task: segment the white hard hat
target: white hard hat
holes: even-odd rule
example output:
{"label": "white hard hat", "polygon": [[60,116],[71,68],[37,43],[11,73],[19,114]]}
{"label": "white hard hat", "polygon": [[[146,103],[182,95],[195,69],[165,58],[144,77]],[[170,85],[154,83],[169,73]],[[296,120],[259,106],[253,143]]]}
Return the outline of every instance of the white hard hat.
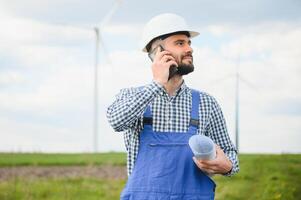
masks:
{"label": "white hard hat", "polygon": [[147,45],[154,39],[164,35],[169,34],[180,32],[188,32],[190,37],[194,37],[200,34],[198,33],[200,32],[192,31],[191,31],[187,25],[185,19],[180,16],[175,14],[169,13],[165,13],[156,16],[151,19],[146,25],[143,31],[141,45],[142,51],[147,52]]}

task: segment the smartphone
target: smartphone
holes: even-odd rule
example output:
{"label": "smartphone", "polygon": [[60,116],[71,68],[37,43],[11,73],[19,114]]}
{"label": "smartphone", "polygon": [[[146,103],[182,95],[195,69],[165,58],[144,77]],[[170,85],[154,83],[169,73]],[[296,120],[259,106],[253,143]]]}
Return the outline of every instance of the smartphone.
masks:
{"label": "smartphone", "polygon": [[[148,53],[148,55],[151,60],[152,61],[153,61],[155,56],[158,51],[159,47],[161,49],[160,52],[165,50],[162,45],[158,45],[158,47],[157,47],[152,51]],[[178,70],[176,65],[172,64],[169,69],[169,76],[168,81],[171,78],[176,74]]]}

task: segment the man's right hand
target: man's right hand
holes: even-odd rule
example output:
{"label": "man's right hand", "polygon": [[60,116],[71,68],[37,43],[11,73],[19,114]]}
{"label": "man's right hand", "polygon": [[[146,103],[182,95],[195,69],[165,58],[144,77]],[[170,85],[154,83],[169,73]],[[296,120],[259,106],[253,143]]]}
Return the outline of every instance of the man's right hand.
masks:
{"label": "man's right hand", "polygon": [[168,82],[169,73],[169,69],[171,65],[178,65],[175,60],[174,57],[172,57],[171,53],[167,51],[161,51],[157,53],[156,52],[152,66],[153,80],[163,86],[164,85]]}

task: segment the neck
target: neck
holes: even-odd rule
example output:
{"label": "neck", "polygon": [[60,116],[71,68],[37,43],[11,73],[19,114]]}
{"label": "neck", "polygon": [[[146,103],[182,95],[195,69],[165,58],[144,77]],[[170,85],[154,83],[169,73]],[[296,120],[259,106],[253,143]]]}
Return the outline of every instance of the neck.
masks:
{"label": "neck", "polygon": [[176,75],[172,77],[164,86],[165,89],[169,96],[174,96],[176,91],[178,90],[176,89],[179,89],[183,81],[183,80],[182,76],[178,75]]}

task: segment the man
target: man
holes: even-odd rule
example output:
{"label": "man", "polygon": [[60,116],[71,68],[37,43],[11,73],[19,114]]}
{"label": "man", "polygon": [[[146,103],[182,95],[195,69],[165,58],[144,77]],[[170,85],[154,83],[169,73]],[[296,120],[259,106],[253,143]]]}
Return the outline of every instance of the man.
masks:
{"label": "man", "polygon": [[[221,109],[213,97],[205,93],[190,89],[183,81],[183,76],[192,72],[194,68],[191,44],[191,38],[196,36],[200,33],[192,31],[188,28],[184,19],[178,15],[166,13],[152,18],[145,27],[143,35],[143,51],[148,53],[152,61],[152,82],[142,87],[122,89],[116,99],[107,111],[108,119],[115,131],[125,131],[124,136],[125,145],[128,153],[128,182],[121,196],[121,200],[129,200],[182,199],[186,200],[214,199],[215,184],[209,175],[218,174],[230,176],[238,172],[239,168],[236,150],[228,135],[224,118]],[[188,145],[189,138],[196,134],[202,134],[210,137],[216,144],[216,158],[212,160],[199,160],[194,157]]]}

